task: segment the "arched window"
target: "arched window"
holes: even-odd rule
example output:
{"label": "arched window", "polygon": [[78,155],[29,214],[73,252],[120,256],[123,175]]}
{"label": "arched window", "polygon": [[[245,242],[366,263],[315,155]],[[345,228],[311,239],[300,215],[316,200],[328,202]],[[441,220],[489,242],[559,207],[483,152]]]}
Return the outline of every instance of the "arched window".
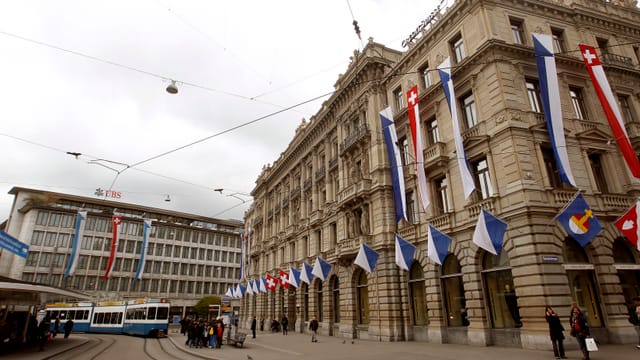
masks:
{"label": "arched window", "polygon": [[316,303],[317,307],[317,317],[319,322],[323,322],[323,294],[322,283],[321,281],[317,281],[316,295],[317,295],[316,299],[317,301]]}
{"label": "arched window", "polygon": [[491,317],[493,328],[510,328],[522,326],[513,281],[511,269],[507,253],[503,251],[500,255],[494,255],[485,251],[483,258],[483,274],[485,290],[487,297],[487,304]]}
{"label": "arched window", "polygon": [[595,281],[595,276],[592,263],[591,265],[587,254],[582,246],[573,238],[567,237],[564,243],[565,270],[567,275],[573,303],[575,303],[581,308],[587,319],[587,322],[590,327],[603,327],[600,307],[599,309],[599,298]]}
{"label": "arched window", "polygon": [[414,261],[410,269],[410,274],[409,285],[411,305],[414,325],[427,325],[427,308],[425,290],[425,282],[423,270],[419,262],[418,261]]}
{"label": "arched window", "polygon": [[626,304],[630,307],[633,303],[633,298],[639,296],[640,296],[640,265],[637,261],[630,243],[624,238],[620,237],[614,240],[613,247],[614,266],[616,267]]}
{"label": "arched window", "polygon": [[447,326],[468,326],[469,322],[467,318],[466,303],[463,282],[461,266],[458,260],[453,254],[448,254],[442,266],[442,276],[441,276],[443,291],[443,299],[446,312],[447,322]]}
{"label": "arched window", "polygon": [[357,276],[356,288],[357,306],[358,304],[357,313],[357,320],[358,324],[369,324],[369,311],[368,292],[368,288],[367,275],[362,269]]}
{"label": "arched window", "polygon": [[332,285],[332,300],[333,318],[333,322],[335,323],[339,323],[340,321],[340,295],[339,280],[337,276],[334,276],[331,283]]}

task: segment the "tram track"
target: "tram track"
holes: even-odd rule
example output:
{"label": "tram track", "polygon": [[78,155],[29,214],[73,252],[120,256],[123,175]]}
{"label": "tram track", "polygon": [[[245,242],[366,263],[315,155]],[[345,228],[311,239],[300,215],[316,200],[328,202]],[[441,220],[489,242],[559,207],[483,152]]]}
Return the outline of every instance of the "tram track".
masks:
{"label": "tram track", "polygon": [[48,357],[44,357],[43,360],[64,360],[77,359],[96,360],[108,350],[112,345],[116,343],[116,339],[112,337],[102,336],[93,336],[85,343],[80,346],[66,350],[66,351]]}

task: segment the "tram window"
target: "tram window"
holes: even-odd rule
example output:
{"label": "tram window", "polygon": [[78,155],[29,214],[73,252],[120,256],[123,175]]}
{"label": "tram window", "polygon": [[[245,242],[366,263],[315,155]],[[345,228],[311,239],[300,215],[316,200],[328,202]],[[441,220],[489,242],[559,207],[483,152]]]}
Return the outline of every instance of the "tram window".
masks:
{"label": "tram window", "polygon": [[155,307],[149,307],[148,310],[148,315],[147,319],[150,320],[154,320],[156,317],[156,312],[157,308]]}
{"label": "tram window", "polygon": [[60,311],[59,314],[61,320],[66,320],[67,318],[67,312],[65,311]]}
{"label": "tram window", "polygon": [[117,314],[117,318],[115,319],[118,321],[114,323],[118,324],[121,324],[122,322],[123,314],[122,312],[118,312]]}
{"label": "tram window", "polygon": [[70,310],[68,313],[68,319],[75,319],[75,315],[76,311],[74,310]]}
{"label": "tram window", "polygon": [[135,313],[134,309],[127,309],[127,313],[126,318],[128,320],[134,319],[134,313]]}
{"label": "tram window", "polygon": [[166,307],[159,307],[157,313],[156,319],[160,320],[164,320],[168,319],[168,310],[170,310]]}
{"label": "tram window", "polygon": [[95,323],[99,324],[103,324],[104,322],[104,313],[98,313],[97,316],[97,321]]}
{"label": "tram window", "polygon": [[104,323],[108,324],[112,323],[111,322],[112,313],[105,313],[104,322]]}
{"label": "tram window", "polygon": [[84,309],[83,314],[82,320],[87,320],[89,317],[89,310],[85,310]]}

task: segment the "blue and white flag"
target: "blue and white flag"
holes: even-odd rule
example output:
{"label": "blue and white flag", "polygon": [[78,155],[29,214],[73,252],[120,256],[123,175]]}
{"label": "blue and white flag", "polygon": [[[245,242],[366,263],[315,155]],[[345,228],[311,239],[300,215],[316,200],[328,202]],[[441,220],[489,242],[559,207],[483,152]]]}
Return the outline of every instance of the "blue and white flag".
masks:
{"label": "blue and white flag", "polygon": [[318,256],[314,265],[312,272],[313,275],[317,277],[323,281],[325,281],[328,275],[331,270],[331,265],[320,257],[321,256]]}
{"label": "blue and white flag", "polygon": [[581,194],[579,193],[574,198],[563,210],[557,217],[557,219],[562,225],[570,236],[574,238],[583,248],[585,246],[594,239],[602,229],[601,225],[588,204]]}
{"label": "blue and white flag", "polygon": [[313,267],[305,262],[303,262],[300,272],[300,280],[310,285],[314,278],[313,271]]}
{"label": "blue and white flag", "polygon": [[507,227],[507,224],[503,221],[484,209],[482,209],[478,217],[478,221],[473,236],[473,243],[485,250],[495,255],[500,254]]}
{"label": "blue and white flag", "polygon": [[290,267],[289,272],[288,283],[296,288],[299,288],[300,282],[300,272],[296,269],[292,267]]}
{"label": "blue and white flag", "polygon": [[143,222],[143,239],[141,251],[141,256],[138,265],[137,270],[134,276],[134,280],[140,280],[142,277],[144,269],[144,265],[146,258],[146,253],[148,245],[148,236],[151,228],[152,220],[146,218]]}
{"label": "blue and white flag", "polygon": [[438,72],[451,115],[453,134],[456,152],[456,156],[461,175],[465,200],[472,194],[475,189],[475,183],[472,175],[470,169],[463,144],[458,116],[457,101],[455,96],[455,92],[451,74],[451,64],[450,59],[448,56],[438,67]]}
{"label": "blue and white flag", "polygon": [[451,238],[429,224],[428,227],[428,256],[435,262],[440,265],[443,263],[448,253],[449,247],[451,243]]}
{"label": "blue and white flag", "polygon": [[264,277],[261,277],[259,281],[259,291],[262,293],[266,293],[267,291],[266,285],[266,281]]}
{"label": "blue and white flag", "polygon": [[234,296],[238,298],[242,298],[244,295],[246,291],[246,286],[245,288],[242,284],[238,283],[236,287],[234,292]]}
{"label": "blue and white flag", "polygon": [[416,249],[414,245],[408,242],[396,234],[395,249],[395,260],[397,265],[404,270],[408,271],[413,261]]}
{"label": "blue and white flag", "polygon": [[563,118],[561,108],[561,98],[559,89],[555,59],[551,35],[539,34],[533,34],[534,49],[539,77],[540,95],[549,134],[560,177],[562,181],[576,187],[576,183],[571,170],[565,138],[563,123]]}
{"label": "blue and white flag", "polygon": [[[259,279],[256,279],[251,282],[253,293],[256,295],[258,295],[260,292],[258,284],[259,284]],[[266,289],[265,290],[266,292]]]}
{"label": "blue and white flag", "polygon": [[355,259],[354,264],[364,269],[367,273],[371,273],[374,269],[377,263],[378,258],[380,254],[368,246],[366,244],[362,243]]}
{"label": "blue and white flag", "polygon": [[79,256],[80,250],[80,242],[82,241],[87,217],[87,211],[78,211],[76,220],[75,233],[70,257],[69,262],[63,277],[66,279],[74,274],[77,264]]}
{"label": "blue and white flag", "polygon": [[253,292],[253,288],[251,284],[251,281],[248,281],[247,283],[246,290],[246,294],[248,294],[253,295],[254,293]]}
{"label": "blue and white flag", "polygon": [[226,296],[230,297],[234,297],[234,292],[231,287],[229,287],[226,292],[225,295]]}
{"label": "blue and white flag", "polygon": [[397,136],[391,108],[389,107],[379,112],[381,121],[384,138],[390,163],[392,186],[393,191],[396,216],[396,222],[406,218],[406,207],[405,190],[404,177]]}

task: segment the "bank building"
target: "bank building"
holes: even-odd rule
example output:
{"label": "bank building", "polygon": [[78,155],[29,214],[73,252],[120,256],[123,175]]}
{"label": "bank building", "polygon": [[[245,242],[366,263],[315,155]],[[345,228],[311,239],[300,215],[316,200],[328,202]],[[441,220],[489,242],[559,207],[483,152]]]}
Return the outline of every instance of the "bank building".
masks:
{"label": "bank building", "polygon": [[[640,185],[629,170],[603,108],[578,44],[594,46],[636,155],[640,145],[640,11],[634,1],[557,0],[456,0],[425,18],[409,36],[400,52],[370,40],[351,57],[350,65],[335,83],[335,91],[309,120],[303,120],[280,157],[264,167],[252,192],[255,199],[244,220],[250,248],[244,281],[250,282],[313,264],[320,258],[331,265],[327,277],[242,297],[241,322],[249,324],[253,316],[268,321],[286,316],[297,332],[306,331],[313,316],[320,322],[320,335],[346,338],[539,348],[549,348],[548,326],[543,315],[546,304],[555,307],[568,330],[570,306],[575,303],[585,312],[592,334],[602,343],[636,343],[636,335],[627,319],[627,306],[640,292],[640,258],[637,250],[613,224],[638,200]],[[535,33],[548,37],[558,85],[554,103],[559,104],[565,152],[576,185],[563,181],[546,120],[542,91],[545,85],[536,62]],[[388,107],[394,121],[405,188],[406,218],[396,222],[391,165],[379,112]],[[556,218],[578,195],[586,200],[602,229],[583,247]],[[501,251],[495,255],[472,242],[479,218],[486,210],[507,224]],[[430,225],[452,239],[441,265],[429,258],[427,233]],[[406,93],[417,86],[422,147],[415,152]],[[406,271],[396,264],[396,235],[417,247]],[[375,269],[370,273],[353,263],[363,243],[379,254]],[[464,151],[474,191],[465,196],[463,181],[468,178],[461,169],[460,150]],[[419,170],[424,170],[430,204],[425,210],[422,205]],[[449,72],[453,91],[444,92],[441,74]],[[451,108],[456,112],[460,129],[453,129]],[[462,146],[456,144],[457,132]]]}

